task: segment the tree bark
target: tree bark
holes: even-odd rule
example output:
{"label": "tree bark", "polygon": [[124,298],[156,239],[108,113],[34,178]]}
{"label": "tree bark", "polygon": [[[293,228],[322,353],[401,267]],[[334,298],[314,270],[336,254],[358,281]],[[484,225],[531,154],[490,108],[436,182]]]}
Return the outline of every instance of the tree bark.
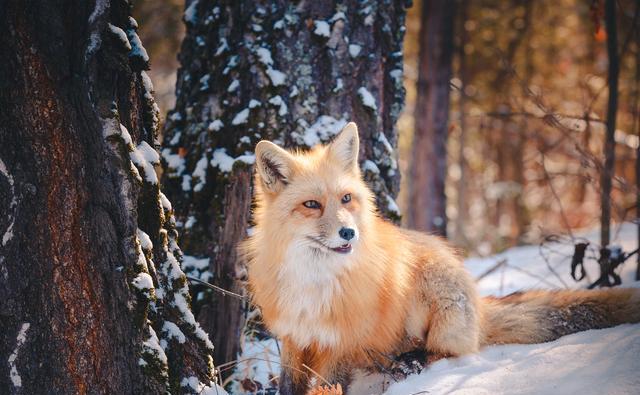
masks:
{"label": "tree bark", "polygon": [[445,186],[446,175],[450,80],[452,74],[453,36],[457,2],[442,0],[437,1],[423,1],[422,10],[418,77],[413,150],[411,165],[412,184],[411,184],[408,220],[409,227],[445,236],[447,224]]}
{"label": "tree bark", "polygon": [[49,394],[128,394],[197,393],[214,378],[210,342],[191,314],[186,280],[178,264],[180,256],[170,203],[161,194],[154,167],[160,160],[155,150],[158,114],[153,98],[151,84],[143,69],[148,68],[148,59],[136,33],[137,24],[129,15],[129,5],[126,1],[63,2],[0,1],[0,250],[0,360],[0,389],[0,393]]}
{"label": "tree bark", "polygon": [[614,175],[615,153],[615,135],[617,108],[619,67],[619,58],[617,46],[617,38],[616,7],[615,0],[605,0],[605,21],[607,36],[607,50],[609,62],[608,77],[609,96],[608,98],[606,128],[604,150],[604,164],[601,176],[601,248],[607,248],[610,242],[611,200],[612,180]]}
{"label": "tree bark", "polygon": [[[236,253],[236,244],[246,236],[251,202],[250,194],[246,192],[251,178],[254,146],[260,139],[269,139],[289,147],[308,147],[327,141],[349,121],[355,121],[360,128],[361,152],[365,178],[373,189],[382,214],[397,221],[399,216],[394,200],[399,188],[399,174],[395,151],[397,136],[395,124],[403,105],[402,68],[402,47],[406,1],[337,1],[295,2],[239,0],[229,1],[200,0],[189,3],[185,16],[187,34],[179,56],[181,64],[177,85],[177,103],[166,124],[163,154],[165,165],[164,181],[166,193],[174,203],[179,227],[184,230],[183,246],[188,254],[210,258],[209,268],[215,284],[241,293],[244,268]],[[211,306],[202,308],[198,318],[223,342],[216,345],[215,360],[227,362],[236,359],[238,348],[237,340],[243,324],[241,319],[230,318],[229,314],[240,315],[240,305],[222,295],[212,294],[201,301]],[[209,277],[208,273],[194,272],[194,275]],[[228,311],[223,316],[220,305]]]}

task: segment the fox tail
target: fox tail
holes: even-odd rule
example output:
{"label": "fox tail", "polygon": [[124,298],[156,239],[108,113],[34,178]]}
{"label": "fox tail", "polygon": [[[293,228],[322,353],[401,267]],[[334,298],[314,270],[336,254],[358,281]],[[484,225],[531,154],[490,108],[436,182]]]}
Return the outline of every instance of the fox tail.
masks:
{"label": "fox tail", "polygon": [[483,345],[517,343],[526,344],[547,342],[568,334],[591,329],[600,329],[627,323],[640,323],[640,288],[614,288],[603,290],[532,291],[512,294],[501,298],[487,297],[482,300],[482,334],[481,341]]}

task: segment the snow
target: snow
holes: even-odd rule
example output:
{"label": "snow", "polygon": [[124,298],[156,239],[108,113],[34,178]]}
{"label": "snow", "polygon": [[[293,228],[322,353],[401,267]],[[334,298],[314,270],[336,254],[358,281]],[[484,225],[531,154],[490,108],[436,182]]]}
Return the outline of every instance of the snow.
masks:
{"label": "snow", "polygon": [[229,172],[232,170],[233,166],[236,161],[241,161],[247,164],[252,164],[255,162],[255,158],[254,154],[247,154],[234,158],[228,155],[225,148],[219,148],[214,151],[212,159],[210,163],[212,167],[217,167],[220,171],[225,172]]}
{"label": "snow", "polygon": [[110,23],[108,25],[109,30],[115,35],[128,51],[132,49],[132,47],[130,43],[124,30]]}
{"label": "snow", "polygon": [[275,106],[279,106],[278,115],[282,116],[286,115],[288,112],[288,108],[286,104],[282,99],[281,96],[277,95],[269,99],[269,103],[274,105]]}
{"label": "snow", "polygon": [[251,109],[261,106],[263,104],[259,101],[254,99],[251,99],[248,106]]}
{"label": "snow", "polygon": [[603,330],[592,330],[569,335],[552,342],[536,345],[510,345],[490,347],[477,354],[457,359],[447,359],[436,362],[426,371],[391,386],[384,394],[391,395],[402,395],[424,391],[431,393],[482,394],[614,394],[636,394],[640,383],[637,373],[640,368],[640,325],[625,325]]}
{"label": "snow", "polygon": [[[241,348],[241,355],[234,373],[234,386],[237,386],[239,381],[247,379],[261,383],[265,385],[270,382],[272,375],[280,370],[280,356],[278,350],[278,345],[275,339],[271,338],[259,341],[250,340],[246,337],[243,337]],[[232,393],[243,393],[239,388],[232,388]]]}
{"label": "snow", "polygon": [[364,87],[360,87],[357,92],[362,101],[363,105],[370,108],[375,111],[377,110],[377,106],[374,98],[372,94]]}
{"label": "snow", "polygon": [[12,199],[9,205],[9,209],[12,213],[7,216],[11,218],[10,219],[9,224],[2,237],[2,246],[5,246],[13,237],[13,229],[15,221],[15,210],[17,206],[17,201],[15,193],[13,176],[9,172],[4,162],[0,158],[0,173],[6,178],[10,188],[11,192]]}
{"label": "snow", "polygon": [[315,28],[314,33],[315,34],[322,37],[330,37],[330,24],[325,21],[318,20],[314,21],[314,23]]}
{"label": "snow", "polygon": [[336,12],[330,20],[330,22],[334,22],[338,20],[345,20],[347,19],[345,14],[341,11],[337,12]]}
{"label": "snow", "polygon": [[148,273],[142,272],[141,271],[134,279],[132,283],[138,289],[143,291],[145,290],[149,290],[154,289],[154,287],[153,282],[151,277]]}
{"label": "snow", "polygon": [[273,65],[273,61],[270,50],[266,48],[262,47],[261,47],[256,50],[256,52],[259,58],[260,62],[267,66],[269,66]]}
{"label": "snow", "polygon": [[196,222],[196,220],[195,216],[189,216],[186,221],[184,227],[185,229],[189,229],[193,227],[193,226]]}
{"label": "snow", "polygon": [[286,75],[280,71],[271,68],[267,68],[266,72],[270,79],[274,87],[275,86],[279,86],[284,84],[286,79]]}
{"label": "snow", "polygon": [[367,171],[369,171],[375,174],[379,174],[380,172],[380,170],[376,164],[370,160],[365,160],[362,166],[362,170]]}
{"label": "snow", "polygon": [[131,57],[140,57],[145,63],[149,63],[149,57],[146,50],[143,45],[139,37],[133,28],[127,30],[127,35],[132,48],[129,55]]}
{"label": "snow", "polygon": [[313,125],[306,127],[303,135],[301,136],[297,133],[292,133],[297,139],[299,144],[304,144],[308,147],[312,147],[319,143],[328,141],[332,137],[338,134],[347,123],[346,119],[336,119],[327,115],[321,115],[316,120]]}
{"label": "snow", "polygon": [[[166,367],[168,361],[165,353],[162,347],[161,347],[156,333],[152,327],[150,321],[147,321],[147,327],[149,331],[149,336],[146,341],[143,342],[144,353],[149,353],[155,357]],[[163,370],[164,374],[167,373]]]}
{"label": "snow", "polygon": [[208,125],[208,130],[213,131],[219,131],[224,125],[222,121],[218,119],[217,119],[213,121]]}
{"label": "snow", "polygon": [[197,6],[199,2],[199,0],[193,0],[185,11],[184,15],[185,21],[191,24],[195,24],[197,21]]}
{"label": "snow", "polygon": [[393,198],[389,195],[386,195],[387,204],[387,208],[389,211],[394,213],[400,216],[401,214],[400,210],[397,204]]}
{"label": "snow", "polygon": [[338,92],[343,89],[344,86],[342,78],[337,78],[336,81],[336,85],[333,89],[333,93]]}
{"label": "snow", "polygon": [[132,137],[131,136],[127,129],[124,125],[120,124],[121,136],[124,141],[126,145],[132,145],[133,143]]}
{"label": "snow", "polygon": [[[129,152],[131,161],[139,167],[143,169],[146,181],[152,184],[158,184],[158,180],[154,165],[159,164],[160,158],[158,152],[146,142],[142,141],[134,150]],[[130,135],[128,138],[131,139]]]}
{"label": "snow", "polygon": [[224,38],[220,38],[219,45],[214,55],[214,56],[218,56],[225,52],[224,51],[229,49],[228,43],[226,39]]}
{"label": "snow", "polygon": [[26,341],[26,333],[30,327],[30,323],[25,322],[22,325],[18,333],[16,340],[16,345],[13,351],[10,355],[8,359],[8,364],[10,369],[9,376],[14,387],[22,387],[22,381],[21,377],[18,372],[16,365],[16,361],[20,349]]}
{"label": "snow", "polygon": [[197,258],[193,256],[187,255],[183,255],[182,267],[183,271],[188,272],[186,271],[198,270],[200,271],[208,269],[209,265],[209,258]]}
{"label": "snow", "polygon": [[387,153],[391,154],[394,152],[393,148],[386,137],[386,135],[382,132],[381,131],[378,137],[378,141],[382,143],[384,146],[387,152]]}
{"label": "snow", "polygon": [[174,174],[180,174],[184,171],[185,167],[185,159],[178,154],[177,153],[173,154],[169,148],[164,148],[162,151],[162,157],[166,162],[169,169],[172,169]]}
{"label": "snow", "polygon": [[227,92],[231,93],[232,92],[233,92],[239,88],[240,84],[239,80],[235,79],[230,83],[230,84],[227,89]]}
{"label": "snow", "polygon": [[198,177],[198,182],[193,188],[196,193],[202,190],[206,182],[206,172],[208,161],[205,155],[203,155],[200,160],[196,164],[196,166],[192,174],[192,177]]}
{"label": "snow", "polygon": [[351,44],[348,46],[348,50],[351,57],[356,58],[360,53],[362,49],[363,48],[359,45],[355,44]]}
{"label": "snow", "polygon": [[172,338],[177,340],[181,344],[186,343],[186,338],[184,334],[176,324],[170,321],[165,321],[162,328],[162,331],[167,334],[167,338]]}
{"label": "snow", "polygon": [[[389,376],[359,372],[349,387],[349,395],[384,394],[388,395],[433,394],[512,394],[524,395],[545,394],[630,394],[638,392],[640,364],[640,324],[626,324],[611,328],[576,333],[548,343],[527,345],[499,345],[487,347],[477,353],[458,358],[448,358],[437,361],[421,372],[395,383]],[[554,243],[546,250],[536,246],[519,246],[490,257],[465,259],[465,265],[476,279],[503,260],[508,263],[477,281],[481,294],[500,296],[527,289],[564,288],[563,282],[570,288],[584,288],[588,280],[576,284],[570,277],[570,257],[573,247],[567,243]],[[234,380],[254,379],[267,387],[269,378],[279,374],[279,351],[274,339],[250,340],[244,338],[238,365],[234,373]],[[625,223],[612,226],[613,243],[627,253],[637,248],[636,224]],[[618,270],[624,286],[640,287],[640,282],[633,282],[636,268],[635,259],[631,259]],[[576,235],[581,240],[598,241],[598,229]],[[586,266],[592,282],[599,274],[597,262],[589,262]],[[548,257],[551,266],[560,278],[553,276],[541,253]]]}
{"label": "snow", "polygon": [[237,114],[236,115],[232,121],[232,125],[238,125],[246,123],[248,119],[249,113],[249,109],[245,108]]}
{"label": "snow", "polygon": [[164,193],[160,192],[159,195],[161,204],[164,210],[171,211],[172,209],[172,205],[171,203]]}
{"label": "snow", "polygon": [[153,244],[149,236],[145,232],[138,228],[137,231],[137,237],[139,241],[141,248],[146,251],[151,251],[153,248]]}
{"label": "snow", "polygon": [[403,73],[401,69],[394,69],[389,72],[389,75],[397,82],[402,80],[402,75]]}

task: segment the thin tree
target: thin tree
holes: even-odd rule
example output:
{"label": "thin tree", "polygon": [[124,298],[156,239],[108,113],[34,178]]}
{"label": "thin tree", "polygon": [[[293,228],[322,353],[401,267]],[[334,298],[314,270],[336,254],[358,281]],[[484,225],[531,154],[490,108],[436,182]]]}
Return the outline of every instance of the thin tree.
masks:
{"label": "thin tree", "polygon": [[[601,176],[601,248],[605,249],[609,246],[610,240],[611,202],[612,179],[614,174],[615,156],[615,134],[618,99],[619,59],[617,43],[616,4],[615,0],[605,0],[605,21],[607,37],[607,50],[609,62],[607,82],[609,93],[608,97],[606,127],[604,146],[604,164]],[[608,259],[608,254],[603,251],[601,259]]]}
{"label": "thin tree", "polygon": [[450,80],[452,73],[453,40],[456,9],[456,1],[436,0],[438,1],[423,1],[421,24],[419,62],[419,71],[415,112],[415,127],[413,149],[411,164],[411,177],[408,222],[409,227],[442,235],[446,235],[447,224],[445,187],[447,156],[447,144],[449,113]]}
{"label": "thin tree", "polygon": [[150,82],[144,71],[150,62],[136,32],[138,23],[130,16],[128,2],[95,1],[75,5],[42,0],[28,1],[0,1],[0,200],[0,360],[0,393],[122,394],[198,393],[214,379],[210,342],[191,314],[186,279],[179,266],[181,253],[177,243],[171,206],[160,190],[154,167],[160,160],[155,148],[159,120]]}
{"label": "thin tree", "polygon": [[[210,258],[209,268],[193,275],[203,275],[216,285],[241,294],[244,268],[237,256],[236,245],[249,231],[253,150],[258,140],[269,139],[289,147],[310,147],[329,140],[348,120],[357,122],[362,138],[361,153],[365,177],[373,188],[382,214],[396,220],[400,216],[394,201],[399,186],[399,172],[395,155],[397,135],[395,124],[403,105],[402,69],[403,65],[401,46],[404,33],[405,2],[370,1],[260,2],[249,0],[225,1],[202,0],[190,2],[185,14],[187,33],[179,57],[181,64],[177,85],[177,102],[166,123],[163,156],[165,160],[164,186],[167,194],[174,204],[185,250],[190,255]],[[199,320],[215,337],[216,361],[236,360],[240,332],[243,325],[242,301],[214,293],[202,300]]]}

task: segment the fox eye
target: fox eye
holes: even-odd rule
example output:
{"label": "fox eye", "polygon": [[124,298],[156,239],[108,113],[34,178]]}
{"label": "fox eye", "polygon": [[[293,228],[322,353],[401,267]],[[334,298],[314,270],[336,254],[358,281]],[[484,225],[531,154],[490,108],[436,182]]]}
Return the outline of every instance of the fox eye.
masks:
{"label": "fox eye", "polygon": [[305,201],[303,204],[306,208],[315,209],[319,209],[321,208],[321,204],[317,201],[313,200],[307,200],[309,201]]}
{"label": "fox eye", "polygon": [[351,201],[351,194],[346,194],[342,197],[341,201],[344,205],[345,204]]}

